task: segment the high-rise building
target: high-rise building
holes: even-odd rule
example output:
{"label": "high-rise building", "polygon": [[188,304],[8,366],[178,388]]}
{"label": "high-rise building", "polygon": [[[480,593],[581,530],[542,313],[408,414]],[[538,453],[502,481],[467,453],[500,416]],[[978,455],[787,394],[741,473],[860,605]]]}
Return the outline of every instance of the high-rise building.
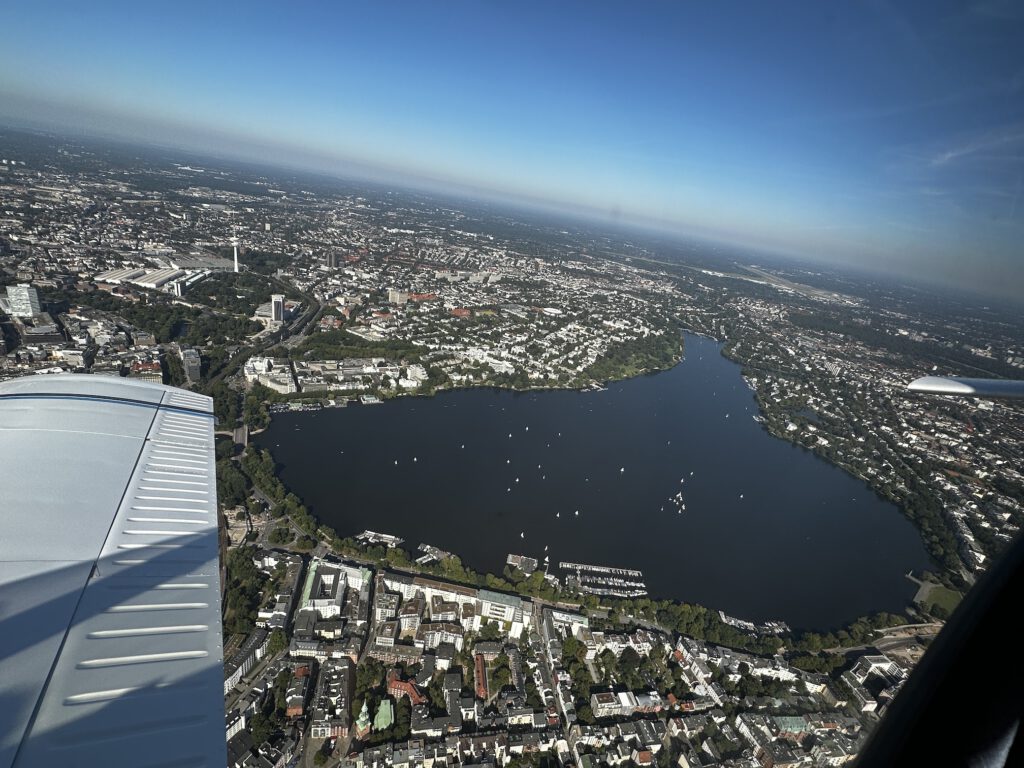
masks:
{"label": "high-rise building", "polygon": [[326,252],[324,256],[325,265],[330,268],[336,268],[342,265],[342,257],[336,250],[332,249]]}
{"label": "high-rise building", "polygon": [[271,321],[275,323],[283,323],[285,318],[285,308],[284,303],[285,297],[281,294],[273,294],[271,298]]}
{"label": "high-rise building", "polygon": [[193,348],[183,348],[181,351],[181,356],[186,377],[188,381],[194,383],[199,381],[201,377],[201,357],[198,351]]}
{"label": "high-rise building", "polygon": [[10,314],[17,317],[28,317],[41,313],[42,309],[37,290],[32,286],[25,284],[7,285],[6,294]]}
{"label": "high-rise building", "polygon": [[389,303],[401,305],[407,303],[408,299],[408,292],[393,288],[388,289],[388,301]]}

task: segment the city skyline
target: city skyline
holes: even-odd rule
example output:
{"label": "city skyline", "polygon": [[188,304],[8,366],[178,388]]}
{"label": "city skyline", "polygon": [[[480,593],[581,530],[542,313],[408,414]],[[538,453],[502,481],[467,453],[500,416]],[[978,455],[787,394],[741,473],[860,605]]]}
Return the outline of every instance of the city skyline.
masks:
{"label": "city skyline", "polygon": [[1013,5],[988,2],[947,10],[934,6],[811,9],[679,8],[654,3],[632,13],[605,6],[432,7],[307,9],[301,15],[257,4],[241,15],[222,8],[176,7],[176,13],[111,5],[82,10],[56,3],[14,9],[7,15],[11,44],[0,55],[0,118],[9,123],[69,129],[336,174],[514,200],[652,228],[1014,296],[1024,288],[1019,262],[1024,223],[1021,218],[1024,56],[1012,45],[1023,19]]}

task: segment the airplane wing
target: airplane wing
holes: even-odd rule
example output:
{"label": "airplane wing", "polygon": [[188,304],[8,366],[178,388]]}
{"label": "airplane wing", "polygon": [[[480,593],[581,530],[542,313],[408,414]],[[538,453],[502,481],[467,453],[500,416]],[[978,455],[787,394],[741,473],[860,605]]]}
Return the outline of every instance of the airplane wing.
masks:
{"label": "airplane wing", "polygon": [[1024,398],[1024,381],[1019,380],[951,377],[925,376],[912,381],[907,387],[910,391],[926,393],[983,398]]}
{"label": "airplane wing", "polygon": [[126,379],[87,375],[41,375],[0,383],[0,767],[75,765],[225,765],[226,753],[223,707],[223,661],[212,399],[175,388]]}

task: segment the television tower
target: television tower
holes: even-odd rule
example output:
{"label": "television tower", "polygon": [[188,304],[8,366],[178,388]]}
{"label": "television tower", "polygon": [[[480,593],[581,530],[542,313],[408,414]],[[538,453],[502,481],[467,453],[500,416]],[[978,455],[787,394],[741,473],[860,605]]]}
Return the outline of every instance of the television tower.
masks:
{"label": "television tower", "polygon": [[234,272],[237,273],[239,272],[238,252],[238,240],[237,235],[231,239],[231,242],[233,247],[234,261]]}

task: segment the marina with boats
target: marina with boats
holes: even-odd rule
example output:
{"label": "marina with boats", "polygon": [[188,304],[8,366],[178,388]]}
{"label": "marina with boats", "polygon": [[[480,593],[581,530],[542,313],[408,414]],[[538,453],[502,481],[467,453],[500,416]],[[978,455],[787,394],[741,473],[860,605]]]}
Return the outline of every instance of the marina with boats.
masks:
{"label": "marina with boats", "polygon": [[629,598],[642,597],[648,594],[646,585],[642,580],[644,575],[638,570],[563,561],[559,563],[559,568],[567,572],[565,578],[566,585],[577,589],[582,592],[596,595]]}

